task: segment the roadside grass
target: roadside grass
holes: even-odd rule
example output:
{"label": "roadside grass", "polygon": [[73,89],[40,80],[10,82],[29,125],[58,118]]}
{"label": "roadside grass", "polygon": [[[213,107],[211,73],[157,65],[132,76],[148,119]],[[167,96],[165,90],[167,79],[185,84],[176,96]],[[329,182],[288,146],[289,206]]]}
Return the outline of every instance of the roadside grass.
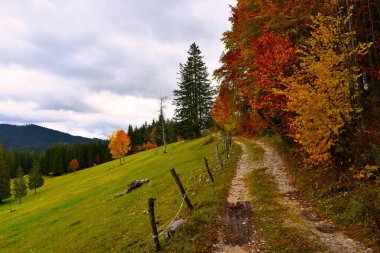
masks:
{"label": "roadside grass", "polygon": [[[253,211],[253,220],[254,226],[258,233],[264,240],[267,246],[267,252],[271,252],[280,253],[285,252],[289,253],[291,252],[295,253],[318,252],[326,250],[324,247],[315,242],[311,239],[312,235],[308,234],[302,228],[295,226],[289,226],[292,220],[297,218],[288,213],[285,205],[282,205],[283,198],[278,190],[274,177],[267,172],[266,173],[266,168],[260,168],[253,171],[249,178],[248,184],[250,189],[251,196],[253,197],[252,203]],[[248,148],[252,159],[255,160],[259,160],[263,159],[264,152],[262,148],[248,141],[244,141]]]}
{"label": "roadside grass", "polygon": [[375,180],[367,181],[354,180],[350,172],[337,168],[326,168],[319,166],[309,167],[305,167],[299,154],[296,149],[292,149],[287,143],[283,141],[277,136],[265,137],[265,140],[273,146],[281,156],[289,172],[295,181],[295,183],[305,201],[317,208],[320,213],[331,219],[337,224],[341,226],[355,239],[365,244],[375,252],[380,252],[380,186]]}
{"label": "roadside grass", "polygon": [[[187,219],[187,223],[178,229],[173,237],[166,243],[160,235],[160,242],[165,252],[208,252],[216,237],[214,230],[217,225],[217,217],[226,200],[227,191],[241,150],[234,144],[231,155],[224,168],[214,169],[215,184],[210,182],[204,166],[204,155],[208,158],[210,167],[215,168],[217,164],[215,148],[218,138],[210,142],[208,136],[195,140],[182,142],[169,145],[167,154],[163,154],[162,147],[126,157],[123,165],[119,166],[119,160],[117,160],[74,173],[52,178],[45,178],[45,185],[37,191],[37,195],[30,191],[22,200],[22,204],[18,204],[18,200],[12,199],[12,208],[17,211],[9,212],[9,202],[0,205],[0,252],[154,252],[148,212],[148,197],[156,198],[155,209],[159,232],[163,230],[175,215],[182,201],[181,195],[168,169],[174,166],[194,207],[194,211],[189,211],[185,204],[178,218]],[[116,194],[125,190],[130,181],[149,178],[151,182],[122,197],[114,198]]]}

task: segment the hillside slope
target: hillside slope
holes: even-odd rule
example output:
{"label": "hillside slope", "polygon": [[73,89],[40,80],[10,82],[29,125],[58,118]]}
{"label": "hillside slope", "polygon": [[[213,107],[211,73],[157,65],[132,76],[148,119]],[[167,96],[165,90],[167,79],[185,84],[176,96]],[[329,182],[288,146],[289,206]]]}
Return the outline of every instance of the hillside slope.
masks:
{"label": "hillside slope", "polygon": [[32,125],[27,125],[21,126],[5,124],[0,124],[0,141],[4,143],[7,148],[12,148],[30,150],[38,150],[42,151],[56,143],[72,144],[89,142],[98,140],[77,136],[75,136],[65,133],[47,128],[31,124]]}
{"label": "hillside slope", "polygon": [[[205,138],[168,145],[168,153],[163,154],[162,149],[155,149],[126,157],[123,165],[119,166],[118,160],[60,177],[47,178],[44,186],[38,190],[36,197],[29,191],[22,204],[18,204],[18,200],[13,200],[13,207],[16,211],[9,213],[9,201],[0,206],[0,252],[154,252],[148,213],[148,197],[156,198],[155,206],[159,232],[163,230],[177,212],[182,202],[181,195],[168,169],[174,167],[182,181],[195,210],[189,211],[184,204],[178,218],[183,218],[188,220],[169,242],[165,243],[162,236],[160,240],[165,252],[203,252],[208,250],[217,235],[212,231],[224,202],[236,162],[240,151],[237,146],[233,146],[231,158],[225,163],[224,169],[216,169],[215,145],[217,140],[211,141]],[[130,181],[149,178],[150,183],[122,197],[114,198],[115,194],[125,190]],[[207,157],[214,172],[215,184],[211,183],[205,170],[203,157]]]}

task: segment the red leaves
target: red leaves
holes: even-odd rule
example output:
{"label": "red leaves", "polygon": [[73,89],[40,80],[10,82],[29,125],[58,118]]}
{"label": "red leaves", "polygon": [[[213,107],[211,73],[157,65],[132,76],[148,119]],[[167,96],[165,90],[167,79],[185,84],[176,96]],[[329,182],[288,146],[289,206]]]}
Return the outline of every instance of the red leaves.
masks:
{"label": "red leaves", "polygon": [[280,81],[284,75],[290,72],[291,66],[295,57],[295,51],[291,44],[289,37],[285,37],[273,34],[273,32],[265,31],[261,37],[253,39],[252,44],[252,52],[255,56],[252,65],[253,71],[249,72],[248,75],[252,76],[255,81],[248,86],[241,90],[251,105],[254,110],[266,110],[267,113],[277,113],[273,110],[280,110],[285,107],[286,104],[285,97],[273,93],[273,89],[280,89]]}
{"label": "red leaves", "polygon": [[74,160],[71,160],[68,167],[71,172],[75,172],[75,171],[79,170],[80,167],[79,162],[77,159],[72,159]]}

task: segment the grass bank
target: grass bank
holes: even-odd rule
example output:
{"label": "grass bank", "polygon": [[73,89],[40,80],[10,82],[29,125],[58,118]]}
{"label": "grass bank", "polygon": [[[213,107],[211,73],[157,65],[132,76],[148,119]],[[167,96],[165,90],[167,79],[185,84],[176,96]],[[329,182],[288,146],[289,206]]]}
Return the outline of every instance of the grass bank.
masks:
{"label": "grass bank", "polygon": [[[145,252],[154,252],[148,213],[148,197],[156,198],[155,209],[159,232],[163,230],[177,212],[182,200],[178,189],[168,169],[174,167],[183,183],[189,197],[195,208],[191,212],[184,206],[178,218],[187,219],[187,223],[179,229],[171,240],[165,243],[160,236],[161,244],[166,252],[207,252],[215,239],[213,230],[216,226],[217,214],[225,202],[227,191],[240,151],[236,145],[232,149],[232,155],[223,169],[214,170],[215,184],[210,182],[204,166],[204,155],[209,159],[210,167],[216,167],[215,145],[218,140],[210,141],[207,137],[199,139],[168,145],[168,154],[163,154],[160,148],[126,157],[123,165],[119,166],[118,160],[97,166],[71,174],[53,178],[47,178],[43,187],[37,190],[36,196],[30,191],[20,206],[17,200],[13,200],[13,207],[16,211],[10,213],[8,203],[0,205],[0,252]],[[122,197],[114,198],[115,194],[125,190],[130,181],[149,178],[151,182]]]}

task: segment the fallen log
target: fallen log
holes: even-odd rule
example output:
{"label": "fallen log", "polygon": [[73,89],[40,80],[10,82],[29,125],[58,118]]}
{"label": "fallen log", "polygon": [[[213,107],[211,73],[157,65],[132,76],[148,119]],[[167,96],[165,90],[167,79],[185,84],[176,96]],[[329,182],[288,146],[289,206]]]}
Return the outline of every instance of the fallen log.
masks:
{"label": "fallen log", "polygon": [[142,186],[143,184],[148,183],[151,181],[148,179],[144,179],[142,180],[137,180],[133,181],[128,184],[128,188],[123,192],[116,194],[115,197],[120,197],[126,194],[131,192],[136,189]]}

